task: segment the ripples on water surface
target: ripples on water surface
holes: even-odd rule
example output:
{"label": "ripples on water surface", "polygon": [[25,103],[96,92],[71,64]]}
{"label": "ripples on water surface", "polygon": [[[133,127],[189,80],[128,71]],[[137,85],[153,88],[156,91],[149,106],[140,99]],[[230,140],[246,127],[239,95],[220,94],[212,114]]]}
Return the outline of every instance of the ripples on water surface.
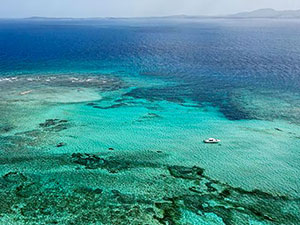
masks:
{"label": "ripples on water surface", "polygon": [[[133,20],[67,21],[41,21],[37,20],[9,21],[2,20],[0,24],[0,188],[0,220],[2,224],[37,224],[168,224],[299,224],[299,201],[300,119],[300,22],[296,20],[241,21],[227,20],[183,21]],[[201,140],[212,136],[223,140],[220,145],[204,145]]]}

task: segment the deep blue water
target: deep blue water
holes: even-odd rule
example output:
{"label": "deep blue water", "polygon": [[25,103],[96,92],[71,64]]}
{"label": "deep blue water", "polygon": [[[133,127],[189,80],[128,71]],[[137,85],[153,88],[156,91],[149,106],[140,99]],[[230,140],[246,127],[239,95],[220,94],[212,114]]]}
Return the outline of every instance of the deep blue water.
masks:
{"label": "deep blue water", "polygon": [[0,24],[0,75],[46,73],[95,73],[110,70],[117,74],[125,73],[140,76],[151,76],[178,82],[178,85],[170,87],[138,88],[127,94],[138,98],[157,99],[165,99],[179,102],[187,97],[200,103],[208,102],[216,106],[230,119],[246,119],[252,117],[229,103],[232,90],[239,88],[276,90],[300,93],[300,20],[213,20],[191,21],[126,20],[66,21],[44,21],[26,20],[8,21],[2,20]]}

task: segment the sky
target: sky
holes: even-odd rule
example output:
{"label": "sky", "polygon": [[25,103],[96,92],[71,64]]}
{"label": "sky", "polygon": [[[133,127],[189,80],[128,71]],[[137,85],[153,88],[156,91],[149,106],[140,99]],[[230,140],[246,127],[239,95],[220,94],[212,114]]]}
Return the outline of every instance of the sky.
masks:
{"label": "sky", "polygon": [[130,17],[153,16],[182,15],[180,14],[191,15],[226,15],[244,11],[249,11],[262,8],[272,8],[278,10],[287,10],[300,9],[300,0],[0,0],[0,18],[20,18],[36,16],[51,17]]}

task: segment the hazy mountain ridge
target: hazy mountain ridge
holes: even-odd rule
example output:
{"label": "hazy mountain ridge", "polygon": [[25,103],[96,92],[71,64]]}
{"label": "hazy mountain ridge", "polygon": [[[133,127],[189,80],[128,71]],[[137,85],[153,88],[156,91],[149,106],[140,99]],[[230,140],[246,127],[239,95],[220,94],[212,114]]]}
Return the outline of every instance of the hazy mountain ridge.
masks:
{"label": "hazy mountain ridge", "polygon": [[232,18],[236,19],[251,18],[279,18],[277,19],[283,18],[281,19],[288,18],[299,18],[300,20],[300,10],[289,10],[279,11],[269,8],[265,9],[259,9],[254,11],[244,12],[239,13],[230,15],[217,16],[185,15],[178,15],[164,16],[142,17],[104,17],[82,18],[70,18],[72,17],[64,18],[40,17],[30,17],[25,19],[32,20],[84,20],[111,19],[193,19],[226,18]]}
{"label": "hazy mountain ridge", "polygon": [[244,12],[231,15],[228,17],[237,18],[300,18],[300,10],[289,10],[279,11],[272,9],[261,9],[257,10],[249,12]]}

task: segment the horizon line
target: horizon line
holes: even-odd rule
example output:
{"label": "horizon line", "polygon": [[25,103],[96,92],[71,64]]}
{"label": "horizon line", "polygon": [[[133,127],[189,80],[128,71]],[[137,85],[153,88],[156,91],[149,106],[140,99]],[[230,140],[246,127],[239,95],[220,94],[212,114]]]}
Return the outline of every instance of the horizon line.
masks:
{"label": "horizon line", "polygon": [[[10,19],[14,20],[14,19],[18,20],[19,19],[128,19],[159,18],[211,18],[247,18],[245,17],[238,17],[239,14],[245,14],[263,10],[271,10],[275,12],[293,12],[300,11],[300,9],[284,10],[276,10],[272,8],[261,8],[256,10],[239,12],[236,13],[223,15],[194,15],[180,14],[168,15],[138,16],[102,16],[80,17],[61,16],[57,17],[45,16],[34,15],[26,17],[0,17],[0,19],[5,19],[9,20]],[[275,18],[277,17],[264,16],[260,17],[260,16],[256,17],[248,17],[251,18]],[[278,17],[281,18],[286,18],[284,17]]]}

